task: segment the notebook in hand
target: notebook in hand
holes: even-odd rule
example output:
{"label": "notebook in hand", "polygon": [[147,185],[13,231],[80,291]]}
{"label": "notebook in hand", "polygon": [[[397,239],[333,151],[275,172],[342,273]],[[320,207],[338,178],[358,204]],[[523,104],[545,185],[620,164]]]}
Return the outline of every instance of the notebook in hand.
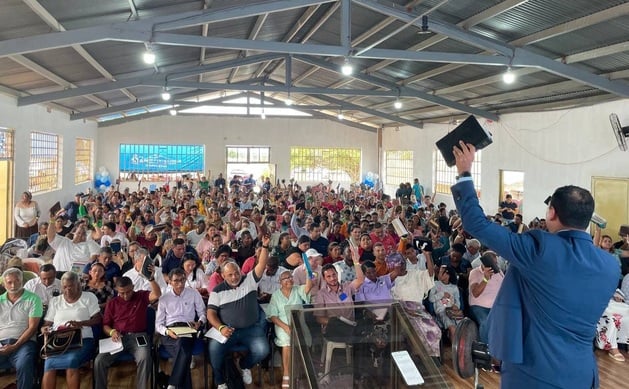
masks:
{"label": "notebook in hand", "polygon": [[455,158],[453,152],[453,147],[458,146],[460,141],[474,145],[477,151],[487,146],[493,142],[492,138],[492,134],[484,129],[473,115],[470,115],[467,119],[460,124],[452,131],[436,142],[436,146],[440,151],[448,167],[455,166]]}
{"label": "notebook in hand", "polygon": [[188,334],[195,334],[199,331],[197,329],[189,326],[174,326],[172,327],[168,327],[168,329],[172,331],[175,335],[180,336]]}

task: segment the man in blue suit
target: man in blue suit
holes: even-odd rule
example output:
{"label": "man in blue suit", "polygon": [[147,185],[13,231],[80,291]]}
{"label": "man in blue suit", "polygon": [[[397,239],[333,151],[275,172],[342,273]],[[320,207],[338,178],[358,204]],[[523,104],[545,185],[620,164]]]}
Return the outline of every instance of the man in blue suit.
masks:
{"label": "man in blue suit", "polygon": [[501,387],[510,389],[525,388],[598,388],[598,371],[592,345],[597,323],[614,292],[619,275],[617,260],[593,245],[591,237],[585,232],[594,209],[594,201],[588,190],[574,186],[565,186],[557,189],[551,198],[546,215],[548,231],[532,230],[522,234],[516,234],[487,220],[478,200],[470,174],[475,149],[472,145],[461,142],[454,150],[459,177],[451,190],[466,231],[511,263],[489,316],[489,346],[492,356],[502,361]]}

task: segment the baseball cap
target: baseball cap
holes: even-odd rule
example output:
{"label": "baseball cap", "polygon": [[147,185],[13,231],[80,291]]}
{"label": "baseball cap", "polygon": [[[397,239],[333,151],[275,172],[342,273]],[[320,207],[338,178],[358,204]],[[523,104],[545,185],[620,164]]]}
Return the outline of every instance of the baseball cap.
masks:
{"label": "baseball cap", "polygon": [[316,249],[312,248],[310,248],[305,252],[306,256],[306,257],[310,258],[313,257],[322,256]]}

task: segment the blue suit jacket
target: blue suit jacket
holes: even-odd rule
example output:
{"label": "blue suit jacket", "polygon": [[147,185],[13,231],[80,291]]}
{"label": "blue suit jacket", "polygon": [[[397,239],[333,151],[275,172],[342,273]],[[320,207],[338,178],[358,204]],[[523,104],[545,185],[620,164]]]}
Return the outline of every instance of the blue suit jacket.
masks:
{"label": "blue suit jacket", "polygon": [[591,237],[585,231],[567,230],[553,234],[539,230],[532,230],[522,234],[516,234],[486,219],[485,214],[479,204],[472,181],[462,181],[452,187],[452,193],[466,231],[511,263],[489,315],[489,344],[491,355],[504,362],[500,386],[504,388],[587,388],[598,387],[598,372],[593,350],[593,340],[597,323],[608,304],[617,284],[619,269],[617,262],[612,256],[593,245]]}

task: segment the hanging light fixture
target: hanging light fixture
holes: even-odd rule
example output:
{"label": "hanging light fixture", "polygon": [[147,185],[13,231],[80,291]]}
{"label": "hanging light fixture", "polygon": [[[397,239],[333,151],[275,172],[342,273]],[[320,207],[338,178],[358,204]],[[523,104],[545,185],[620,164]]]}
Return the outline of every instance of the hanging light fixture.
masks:
{"label": "hanging light fixture", "polygon": [[342,74],[348,76],[352,74],[353,72],[353,67],[349,59],[347,58],[346,57],[342,66],[341,65],[341,70]]}
{"label": "hanging light fixture", "polygon": [[516,75],[512,70],[510,66],[509,66],[506,71],[502,76],[503,82],[506,84],[510,84],[514,83],[516,79]]}
{"label": "hanging light fixture", "polygon": [[394,105],[394,108],[398,110],[402,108],[402,103],[399,98],[397,99],[396,99],[393,105]]}
{"label": "hanging light fixture", "polygon": [[145,52],[143,54],[143,59],[146,64],[151,64],[151,65],[155,63],[156,57],[151,48],[147,43]]}
{"label": "hanging light fixture", "polygon": [[342,111],[343,110],[339,110],[339,112],[337,116],[338,120],[344,120],[344,115]]}
{"label": "hanging light fixture", "polygon": [[170,109],[169,112],[171,116],[176,116],[178,112],[177,111],[174,107]]}
{"label": "hanging light fixture", "polygon": [[165,101],[167,101],[171,99],[171,95],[168,91],[166,87],[165,86],[161,95],[162,99]]}
{"label": "hanging light fixture", "polygon": [[286,100],[285,99],[285,103],[287,106],[291,106],[293,103],[293,99],[292,101],[290,92],[288,92],[288,96]]}

